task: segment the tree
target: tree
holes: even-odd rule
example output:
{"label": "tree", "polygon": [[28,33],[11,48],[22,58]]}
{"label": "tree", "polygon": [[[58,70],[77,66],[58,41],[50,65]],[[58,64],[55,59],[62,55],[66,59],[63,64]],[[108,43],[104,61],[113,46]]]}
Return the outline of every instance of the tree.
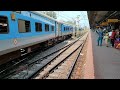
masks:
{"label": "tree", "polygon": [[51,17],[55,19],[57,19],[57,15],[55,11],[37,11],[35,12],[42,13]]}
{"label": "tree", "polygon": [[66,23],[70,24],[75,25],[74,21],[66,21]]}
{"label": "tree", "polygon": [[47,15],[55,19],[57,19],[57,16],[55,12],[53,11],[46,11],[46,15]]}
{"label": "tree", "polygon": [[57,19],[57,17],[56,12],[53,12],[53,18]]}

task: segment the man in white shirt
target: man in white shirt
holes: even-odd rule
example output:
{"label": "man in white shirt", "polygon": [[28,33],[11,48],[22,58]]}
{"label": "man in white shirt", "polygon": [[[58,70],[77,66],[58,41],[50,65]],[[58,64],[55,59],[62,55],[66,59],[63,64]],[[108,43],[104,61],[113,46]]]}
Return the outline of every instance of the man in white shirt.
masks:
{"label": "man in white shirt", "polygon": [[112,31],[109,32],[109,38],[112,34]]}
{"label": "man in white shirt", "polygon": [[111,39],[110,38],[112,34],[112,31],[110,31],[109,34],[109,42],[111,45]]}

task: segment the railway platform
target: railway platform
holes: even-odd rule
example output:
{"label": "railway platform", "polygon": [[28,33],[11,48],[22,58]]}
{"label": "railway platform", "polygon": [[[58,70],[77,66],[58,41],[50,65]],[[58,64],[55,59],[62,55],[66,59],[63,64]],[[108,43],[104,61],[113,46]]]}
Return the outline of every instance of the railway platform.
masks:
{"label": "railway platform", "polygon": [[94,32],[90,31],[89,37],[88,48],[86,60],[84,75],[84,79],[120,79],[120,50],[118,50],[112,47],[107,47],[104,45],[104,41],[103,44],[103,46],[97,46],[97,34]]}

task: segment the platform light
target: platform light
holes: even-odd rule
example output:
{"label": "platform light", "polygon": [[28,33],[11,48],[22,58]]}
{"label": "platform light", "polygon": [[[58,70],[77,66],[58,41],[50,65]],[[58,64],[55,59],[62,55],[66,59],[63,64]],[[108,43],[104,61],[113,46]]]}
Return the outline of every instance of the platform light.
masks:
{"label": "platform light", "polygon": [[102,26],[107,26],[108,24],[108,22],[103,22],[99,25]]}

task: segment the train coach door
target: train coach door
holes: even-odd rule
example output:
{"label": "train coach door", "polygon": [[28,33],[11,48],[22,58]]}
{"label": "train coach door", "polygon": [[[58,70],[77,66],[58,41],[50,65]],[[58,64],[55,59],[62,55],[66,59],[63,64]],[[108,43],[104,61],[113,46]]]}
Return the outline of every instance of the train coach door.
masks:
{"label": "train coach door", "polygon": [[61,36],[61,28],[62,30],[61,25],[59,22],[58,27],[58,35]]}
{"label": "train coach door", "polygon": [[57,38],[58,35],[58,23],[56,21],[56,33],[55,34]]}
{"label": "train coach door", "polygon": [[59,36],[63,35],[62,34],[62,24],[57,22],[56,23],[56,32],[55,33],[56,37]]}
{"label": "train coach door", "polygon": [[61,24],[61,31],[60,29],[61,33],[61,37],[62,35],[62,28],[63,24]]}

